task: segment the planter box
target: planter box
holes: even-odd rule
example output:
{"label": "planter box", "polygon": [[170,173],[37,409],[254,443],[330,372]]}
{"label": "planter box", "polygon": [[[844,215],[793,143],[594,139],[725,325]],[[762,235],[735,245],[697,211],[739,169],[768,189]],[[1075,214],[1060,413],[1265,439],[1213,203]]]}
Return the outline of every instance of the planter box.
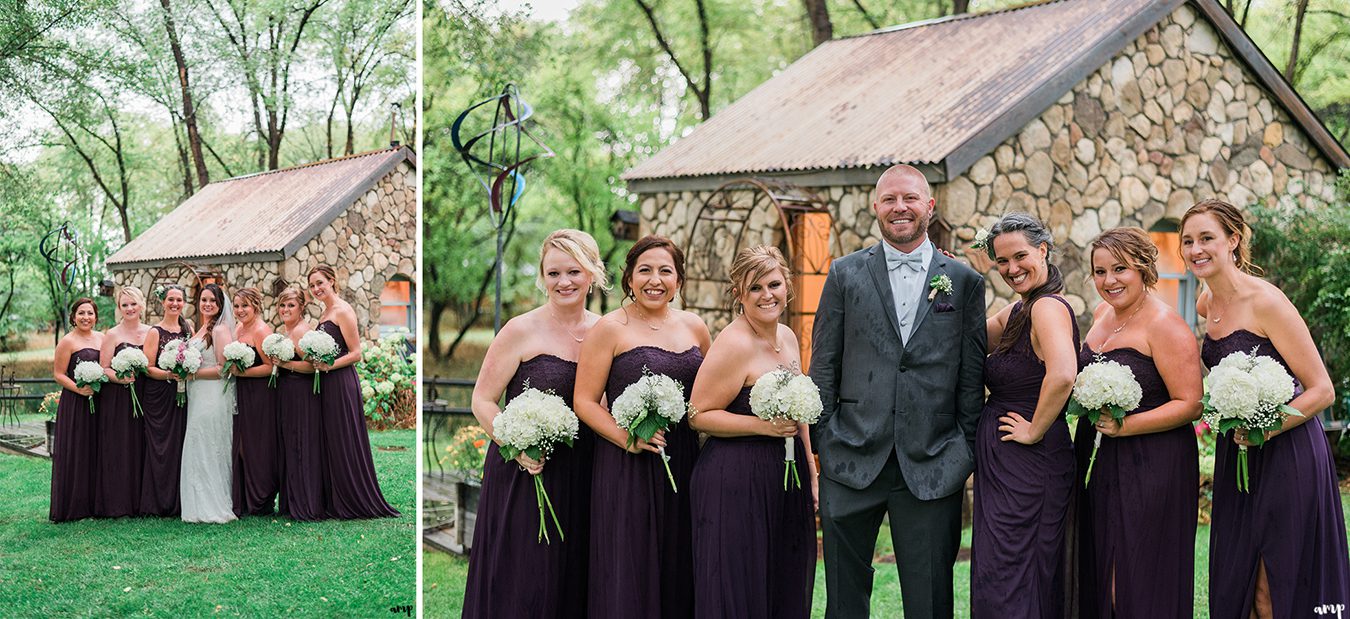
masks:
{"label": "planter box", "polygon": [[481,489],[480,481],[457,478],[447,475],[430,477],[424,481],[423,539],[425,543],[442,550],[467,556],[472,544]]}

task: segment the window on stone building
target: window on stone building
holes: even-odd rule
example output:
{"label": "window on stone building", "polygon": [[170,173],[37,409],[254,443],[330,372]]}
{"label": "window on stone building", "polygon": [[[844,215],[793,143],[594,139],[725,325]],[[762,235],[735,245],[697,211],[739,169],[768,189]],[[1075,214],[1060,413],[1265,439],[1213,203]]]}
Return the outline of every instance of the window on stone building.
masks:
{"label": "window on stone building", "polygon": [[1192,328],[1199,326],[1195,306],[1198,289],[1198,279],[1186,269],[1180,254],[1180,236],[1177,222],[1163,220],[1154,225],[1149,231],[1149,235],[1159,250],[1157,265],[1159,279],[1155,292],[1163,299],[1174,306]]}
{"label": "window on stone building", "polygon": [[381,328],[398,327],[406,328],[411,335],[416,336],[416,330],[414,306],[414,293],[413,282],[404,275],[396,275],[385,284],[380,296],[381,307],[379,323]]}

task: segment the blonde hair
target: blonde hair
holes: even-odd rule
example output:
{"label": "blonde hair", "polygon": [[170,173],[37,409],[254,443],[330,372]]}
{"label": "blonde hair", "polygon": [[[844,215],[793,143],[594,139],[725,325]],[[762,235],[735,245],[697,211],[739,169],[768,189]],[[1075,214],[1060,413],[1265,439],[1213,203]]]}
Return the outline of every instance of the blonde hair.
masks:
{"label": "blonde hair", "polygon": [[308,301],[304,292],[300,289],[294,286],[286,286],[277,296],[277,300],[278,304],[284,302],[289,299],[295,300],[302,309],[308,305]]}
{"label": "blonde hair", "polygon": [[144,309],[146,308],[146,299],[144,293],[136,286],[127,285],[120,288],[115,298],[119,300],[123,296],[129,297]]}
{"label": "blonde hair", "polygon": [[[1156,264],[1158,248],[1140,227],[1118,227],[1103,232],[1090,243],[1090,250],[1105,249],[1115,258],[1140,274],[1144,287],[1151,289],[1156,285],[1158,278]],[[1091,263],[1091,254],[1088,259]]]}
{"label": "blonde hair", "polygon": [[543,261],[549,250],[554,249],[561,251],[576,261],[592,278],[594,285],[606,292],[610,290],[606,268],[600,257],[598,244],[590,234],[576,229],[560,229],[550,234],[542,243],[539,254],[539,267],[535,282],[536,287],[542,292],[547,292],[543,277],[544,277]]}
{"label": "blonde hair", "polygon": [[1214,217],[1227,236],[1238,236],[1239,242],[1233,253],[1234,264],[1243,272],[1254,275],[1259,275],[1264,271],[1252,262],[1251,249],[1252,230],[1246,223],[1241,211],[1229,203],[1216,199],[1205,199],[1190,207],[1182,217],[1180,227],[1184,230],[1186,221],[1193,216],[1208,213]]}
{"label": "blonde hair", "polygon": [[782,253],[777,247],[766,245],[743,248],[735,255],[729,270],[730,283],[726,291],[728,308],[734,311],[742,294],[757,280],[775,271],[780,271],[784,277],[787,295],[786,301],[790,302],[794,295],[791,272]]}
{"label": "blonde hair", "polygon": [[[260,314],[262,310],[262,296],[260,291],[254,287],[247,287],[237,290],[234,294],[234,299],[243,299],[247,305],[251,306],[256,314]],[[242,304],[236,303],[236,307]]]}

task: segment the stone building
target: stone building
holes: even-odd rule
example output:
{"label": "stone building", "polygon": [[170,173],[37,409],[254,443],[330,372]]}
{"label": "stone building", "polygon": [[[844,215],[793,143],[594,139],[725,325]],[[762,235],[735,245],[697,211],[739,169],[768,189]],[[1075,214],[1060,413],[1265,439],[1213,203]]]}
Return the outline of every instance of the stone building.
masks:
{"label": "stone building", "polygon": [[[376,337],[379,327],[404,327],[416,334],[413,304],[416,275],[416,158],[408,148],[396,147],[210,183],[106,260],[115,283],[137,285],[150,296],[150,314],[159,316],[163,309],[150,293],[159,284],[180,283],[194,296],[201,285],[216,281],[228,292],[252,285],[264,293],[264,318],[275,325],[281,322],[270,305],[288,284],[306,289],[306,273],[316,264],[327,264],[335,269],[341,296],[353,305],[364,337]],[[310,314],[317,318],[320,308],[311,303]]]}
{"label": "stone building", "polygon": [[[1179,216],[1197,200],[1218,196],[1242,208],[1256,202],[1299,209],[1333,199],[1336,171],[1350,165],[1346,151],[1215,0],[1062,0],[917,23],[824,43],[672,145],[623,175],[640,201],[643,231],[670,235],[690,256],[687,303],[718,329],[729,317],[720,296],[730,258],[738,247],[767,241],[789,250],[801,293],[791,316],[808,354],[810,321],[829,260],[879,241],[871,206],[874,181],[887,166],[904,162],[922,169],[933,186],[938,211],[930,234],[941,247],[960,248],[1007,210],[1032,212],[1050,225],[1059,246],[1055,259],[1064,271],[1068,298],[1084,322],[1097,299],[1088,275],[1086,246],[1099,231],[1121,225],[1142,226],[1162,248],[1160,291],[1192,318],[1195,280],[1187,275],[1176,253]],[[995,312],[1012,298],[1011,292],[991,268],[987,308]]]}

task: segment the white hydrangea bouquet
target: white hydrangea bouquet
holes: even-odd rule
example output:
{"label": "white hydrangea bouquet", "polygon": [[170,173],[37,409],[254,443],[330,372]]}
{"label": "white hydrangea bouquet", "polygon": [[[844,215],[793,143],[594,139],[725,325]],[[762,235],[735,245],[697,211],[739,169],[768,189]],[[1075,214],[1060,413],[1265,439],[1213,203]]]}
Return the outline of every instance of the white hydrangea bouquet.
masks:
{"label": "white hydrangea bouquet", "polygon": [[[305,359],[312,362],[316,361],[331,365],[338,358],[338,347],[334,338],[326,332],[319,329],[314,329],[305,333],[301,338],[298,344]],[[313,393],[317,394],[321,392],[320,381],[320,372],[316,369],[314,376]]]}
{"label": "white hydrangea bouquet", "polygon": [[[765,374],[759,378],[751,389],[750,404],[752,412],[761,419],[770,420],[782,418],[799,423],[812,424],[818,421],[823,409],[818,389],[811,379],[797,371],[781,368]],[[785,437],[785,464],[783,482],[784,490],[788,489],[789,475],[797,488],[801,488],[801,481],[795,465],[794,437]]]}
{"label": "white hydrangea bouquet", "polygon": [[[1105,413],[1118,422],[1122,421],[1127,412],[1138,407],[1142,398],[1142,389],[1130,368],[1118,362],[1107,360],[1099,354],[1094,362],[1086,365],[1076,378],[1067,412],[1071,415],[1084,416],[1095,426]],[[1102,438],[1102,433],[1096,432],[1094,444],[1085,476],[1084,486],[1088,484]]]}
{"label": "white hydrangea bouquet", "polygon": [[[535,460],[544,461],[559,442],[570,446],[577,435],[579,424],[578,419],[562,398],[550,391],[546,392],[531,388],[527,379],[523,392],[509,402],[503,411],[492,420],[492,428],[501,455],[508,463],[522,453]],[[538,541],[550,542],[545,523],[545,507],[561,539],[565,541],[563,530],[543,484],[542,475],[533,475],[539,515]]]}
{"label": "white hydrangea bouquet", "polygon": [[[677,381],[665,375],[653,373],[644,365],[643,375],[639,380],[630,385],[614,400],[610,411],[618,426],[629,433],[627,445],[631,447],[639,437],[648,442],[659,432],[677,423],[686,415],[687,407],[682,388]],[[668,464],[670,458],[661,446],[659,452],[673,491],[679,492]]]}
{"label": "white hydrangea bouquet", "polygon": [[174,339],[165,344],[162,352],[157,359],[157,367],[173,374],[178,378],[175,401],[178,406],[186,405],[186,381],[189,376],[194,374],[200,369],[202,362],[202,351],[198,348],[181,339]]}
{"label": "white hydrangea bouquet", "polygon": [[[148,359],[141,349],[129,346],[116,353],[110,363],[111,368],[119,380],[126,380],[133,377],[137,374],[145,374],[149,364]],[[133,404],[133,416],[143,416],[143,411],[139,403],[134,384],[128,386]]]}
{"label": "white hydrangea bouquet", "polygon": [[224,347],[222,353],[225,360],[221,368],[222,386],[222,393],[226,392],[233,378],[230,368],[236,368],[242,372],[252,366],[256,359],[256,354],[252,348],[243,342],[236,341],[228,344]]}
{"label": "white hydrangea bouquet", "polygon": [[[294,360],[295,356],[295,348],[286,335],[278,333],[273,333],[264,338],[261,345],[263,354],[282,362]],[[275,389],[278,372],[278,365],[273,365],[268,385]]]}
{"label": "white hydrangea bouquet", "polygon": [[[94,393],[98,393],[103,383],[107,378],[100,364],[92,361],[81,361],[75,365],[72,377],[78,387],[90,387]],[[93,395],[89,396],[90,413],[95,414],[95,400]]]}
{"label": "white hydrangea bouquet", "polygon": [[[1269,356],[1257,355],[1255,348],[1249,353],[1238,351],[1228,355],[1209,373],[1203,398],[1203,419],[1221,434],[1231,431],[1246,432],[1248,442],[1259,447],[1265,442],[1265,432],[1281,428],[1285,416],[1304,416],[1297,410],[1287,405],[1295,394],[1294,380],[1281,364]],[[1247,446],[1239,445],[1237,484],[1240,491],[1250,492]]]}

